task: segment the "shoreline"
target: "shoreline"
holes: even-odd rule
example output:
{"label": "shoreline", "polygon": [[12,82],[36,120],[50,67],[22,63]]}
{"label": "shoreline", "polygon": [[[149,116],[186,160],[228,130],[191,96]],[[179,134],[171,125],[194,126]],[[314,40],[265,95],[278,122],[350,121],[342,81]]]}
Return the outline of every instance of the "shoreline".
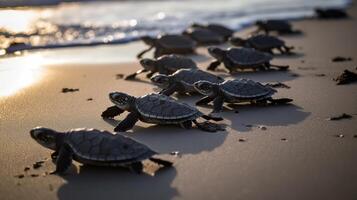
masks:
{"label": "shoreline", "polygon": [[[161,171],[153,177],[146,175],[135,175],[124,169],[92,168],[74,163],[68,176],[48,176],[31,178],[29,172],[24,179],[15,178],[24,168],[41,159],[49,157],[50,151],[42,147],[30,138],[28,131],[35,126],[46,126],[61,131],[82,127],[112,130],[113,125],[101,119],[100,113],[111,104],[107,96],[110,91],[123,91],[135,96],[143,95],[155,91],[144,75],[139,76],[140,81],[126,81],[122,79],[116,79],[116,74],[129,74],[139,69],[139,64],[130,60],[145,45],[137,43],[123,47],[110,47],[102,53],[112,52],[114,63],[105,64],[105,57],[97,56],[100,61],[92,64],[64,63],[54,66],[50,59],[61,60],[61,55],[56,51],[42,62],[42,79],[6,97],[0,97],[1,112],[0,117],[0,159],[1,171],[0,193],[3,199],[107,199],[115,197],[126,199],[243,199],[251,200],[266,199],[280,200],[293,199],[352,199],[356,196],[357,174],[355,168],[357,161],[355,154],[357,150],[356,142],[357,96],[357,83],[339,86],[332,80],[345,69],[355,70],[357,63],[357,47],[354,42],[357,31],[357,7],[353,6],[348,10],[352,18],[345,20],[307,20],[292,22],[295,27],[304,31],[304,35],[284,37],[288,45],[296,46],[297,55],[292,57],[281,56],[273,60],[273,64],[290,64],[290,71],[286,72],[273,71],[252,73],[248,71],[231,76],[221,71],[214,73],[229,78],[250,78],[256,81],[269,82],[279,81],[292,88],[279,88],[276,97],[294,98],[293,105],[264,107],[240,105],[235,107],[225,106],[223,125],[227,124],[227,131],[220,133],[206,133],[196,129],[186,130],[173,126],[161,127],[139,122],[132,130],[125,134],[146,144],[159,152],[166,153],[178,151],[182,154],[182,158],[176,158],[173,168]],[[204,69],[212,59],[206,55],[205,49],[201,48],[199,52],[201,56],[192,57],[198,62],[200,68]],[[353,114],[353,119],[329,122],[326,118],[343,113]],[[40,174],[54,169],[54,164],[47,160],[43,167],[30,173]],[[352,57],[353,61],[337,63],[330,62],[334,56]],[[200,96],[184,97],[173,96],[192,105]],[[90,56],[102,52],[103,48],[88,49],[82,53]],[[65,87],[80,88],[78,92],[62,94],[61,89]],[[244,37],[252,30],[248,29],[237,33]],[[25,67],[35,60],[19,61]],[[205,114],[212,108],[198,107]],[[75,55],[85,49],[69,50]],[[115,119],[122,120],[126,114]],[[262,130],[259,126],[264,126],[267,130]],[[123,57],[128,59],[123,64]],[[326,74],[320,77],[315,74]],[[343,137],[335,136],[343,133]],[[94,54],[87,54],[87,50]]]}

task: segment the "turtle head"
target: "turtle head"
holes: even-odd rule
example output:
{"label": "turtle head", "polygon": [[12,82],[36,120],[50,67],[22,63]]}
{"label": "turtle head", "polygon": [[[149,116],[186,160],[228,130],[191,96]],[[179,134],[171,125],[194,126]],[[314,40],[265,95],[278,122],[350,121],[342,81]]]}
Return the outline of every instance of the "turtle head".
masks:
{"label": "turtle head", "polygon": [[156,39],[152,37],[148,36],[142,36],[140,39],[146,44],[150,46],[154,46],[155,41]]}
{"label": "turtle head", "polygon": [[236,46],[244,46],[246,42],[247,41],[239,37],[231,37],[229,40],[230,43]]}
{"label": "turtle head", "polygon": [[56,150],[57,148],[57,144],[58,138],[61,133],[48,128],[41,127],[37,127],[32,129],[31,128],[30,133],[31,137],[35,140],[41,145],[47,148],[52,150]]}
{"label": "turtle head", "polygon": [[216,91],[218,86],[217,84],[207,81],[206,81],[200,80],[202,81],[195,82],[193,85],[196,90],[201,94],[206,96],[210,96],[214,94],[215,94]]}
{"label": "turtle head", "polygon": [[160,88],[168,88],[169,86],[170,81],[170,77],[167,75],[161,74],[160,74],[153,76],[151,79],[151,80],[154,84]]}
{"label": "turtle head", "polygon": [[219,60],[222,60],[226,52],[224,52],[226,51],[217,47],[209,47],[208,50],[209,54],[215,58]]}
{"label": "turtle head", "polygon": [[135,100],[135,97],[129,95],[124,93],[118,92],[113,92],[109,94],[109,99],[119,108],[123,110],[129,110],[131,106],[132,102],[136,101]]}
{"label": "turtle head", "polygon": [[140,63],[145,70],[152,71],[156,71],[156,61],[152,59],[144,58],[145,59],[141,59],[140,62]]}

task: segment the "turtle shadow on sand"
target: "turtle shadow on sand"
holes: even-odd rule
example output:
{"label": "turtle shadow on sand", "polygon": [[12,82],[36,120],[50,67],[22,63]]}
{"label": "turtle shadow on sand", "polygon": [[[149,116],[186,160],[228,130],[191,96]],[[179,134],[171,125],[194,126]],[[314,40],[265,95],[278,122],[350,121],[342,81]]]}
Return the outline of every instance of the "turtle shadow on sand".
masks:
{"label": "turtle shadow on sand", "polygon": [[59,200],[76,199],[96,200],[99,199],[117,199],[171,199],[179,194],[176,188],[171,186],[172,182],[177,174],[175,167],[163,169],[156,172],[155,176],[151,176],[144,173],[142,174],[136,174],[127,169],[123,168],[96,167],[83,165],[79,167],[78,173],[70,174],[61,177],[66,181],[58,190],[57,195]]}
{"label": "turtle shadow on sand", "polygon": [[[205,132],[195,127],[189,130],[173,125],[152,125],[148,127],[143,127],[135,125],[132,132],[120,133],[130,137],[144,143],[152,148],[156,151],[162,153],[167,153],[175,151],[178,151],[182,154],[198,154],[204,151],[211,151],[223,144],[227,135],[227,131],[219,131],[215,133]],[[119,122],[118,120],[110,119],[106,119],[105,121],[115,127]]]}
{"label": "turtle shadow on sand", "polygon": [[239,71],[233,74],[218,74],[221,76],[226,79],[227,78],[243,78],[261,82],[279,82],[290,81],[295,79],[298,77],[291,71],[281,71],[273,69],[265,71]]}
{"label": "turtle shadow on sand", "polygon": [[[223,113],[223,117],[231,121],[231,128],[240,132],[246,132],[251,130],[253,126],[286,126],[296,124],[302,121],[308,117],[312,113],[308,112],[304,112],[301,107],[292,104],[280,105],[257,106],[248,104],[244,105],[240,105],[228,104],[225,108],[226,111]],[[227,111],[227,109],[237,110],[238,114],[231,111]]]}

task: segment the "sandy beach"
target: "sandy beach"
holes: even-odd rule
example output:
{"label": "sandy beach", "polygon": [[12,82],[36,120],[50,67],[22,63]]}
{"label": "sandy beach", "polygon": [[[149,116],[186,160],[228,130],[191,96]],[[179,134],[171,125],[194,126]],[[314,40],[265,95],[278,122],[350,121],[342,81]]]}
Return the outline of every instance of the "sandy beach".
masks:
{"label": "sandy beach", "polygon": [[[154,87],[144,75],[139,76],[139,81],[125,81],[115,75],[120,74],[127,75],[141,68],[133,56],[146,46],[140,42],[107,48],[120,49],[117,56],[124,58],[122,62],[98,63],[53,64],[42,66],[37,78],[29,85],[0,98],[0,199],[8,200],[17,199],[182,199],[233,199],[256,200],[262,199],[283,200],[319,199],[330,200],[343,199],[352,200],[357,198],[357,92],[357,84],[338,85],[332,80],[346,69],[356,72],[357,48],[356,42],[357,28],[357,6],[348,9],[351,18],[344,20],[331,20],[325,21],[313,19],[293,22],[293,26],[305,33],[300,36],[283,36],[288,45],[295,46],[296,56],[279,56],[271,63],[290,65],[290,71],[244,72],[231,76],[222,71],[215,73],[227,78],[248,78],[266,83],[282,82],[291,88],[279,88],[276,97],[286,97],[294,99],[291,105],[273,106],[257,106],[245,105],[230,107],[226,105],[223,115],[227,131],[214,133],[203,132],[197,129],[187,130],[172,126],[155,126],[139,122],[133,129],[124,134],[142,142],[159,152],[167,154],[173,151],[179,151],[183,157],[173,157],[174,167],[159,171],[155,176],[134,174],[125,169],[86,167],[74,162],[69,174],[65,176],[48,175],[42,176],[41,174],[52,170],[56,167],[49,159],[41,169],[24,172],[24,168],[42,159],[50,157],[50,151],[37,144],[29,135],[29,129],[38,126],[50,127],[62,131],[82,127],[113,130],[113,125],[124,118],[125,114],[115,119],[119,121],[104,121],[100,116],[101,112],[112,105],[108,98],[108,92],[121,91],[136,96],[154,92]],[[192,56],[204,70],[211,60],[204,48],[200,48],[197,56]],[[337,121],[328,121],[328,117],[349,113],[354,118]],[[192,105],[201,97],[197,96],[191,97],[173,96]],[[337,63],[331,61],[334,56],[352,57],[353,61]],[[67,93],[60,93],[64,87],[79,88],[79,92]],[[236,34],[245,37],[254,29],[247,29]],[[209,113],[211,108],[198,107],[202,112]],[[22,179],[14,177],[19,174],[26,174]],[[90,50],[100,52],[101,46]],[[39,177],[31,177],[31,174],[40,174]]]}

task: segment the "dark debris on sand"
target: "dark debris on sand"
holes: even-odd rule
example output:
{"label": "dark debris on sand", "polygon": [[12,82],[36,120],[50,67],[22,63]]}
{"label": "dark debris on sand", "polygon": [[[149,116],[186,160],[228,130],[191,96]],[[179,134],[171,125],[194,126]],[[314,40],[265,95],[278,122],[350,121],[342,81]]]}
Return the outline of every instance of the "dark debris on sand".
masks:
{"label": "dark debris on sand", "polygon": [[315,74],[316,77],[325,77],[327,75],[325,74],[321,73],[319,74]]}
{"label": "dark debris on sand", "polygon": [[79,91],[79,89],[77,88],[62,88],[62,93],[75,92]]}
{"label": "dark debris on sand", "polygon": [[275,83],[268,83],[267,85],[274,88],[283,88],[290,89],[291,87],[283,83],[279,82]]}
{"label": "dark debris on sand", "polygon": [[347,57],[337,56],[333,58],[332,61],[333,62],[339,62],[352,61],[352,58],[351,57]]}
{"label": "dark debris on sand", "polygon": [[342,114],[341,115],[328,118],[328,120],[333,121],[345,119],[350,119],[353,117],[351,115],[344,113]]}
{"label": "dark debris on sand", "polygon": [[348,84],[353,82],[357,82],[357,74],[348,70],[344,70],[344,72],[336,78],[333,80],[337,82],[337,86],[338,85]]}
{"label": "dark debris on sand", "polygon": [[87,101],[93,101],[93,98],[88,98]]}

